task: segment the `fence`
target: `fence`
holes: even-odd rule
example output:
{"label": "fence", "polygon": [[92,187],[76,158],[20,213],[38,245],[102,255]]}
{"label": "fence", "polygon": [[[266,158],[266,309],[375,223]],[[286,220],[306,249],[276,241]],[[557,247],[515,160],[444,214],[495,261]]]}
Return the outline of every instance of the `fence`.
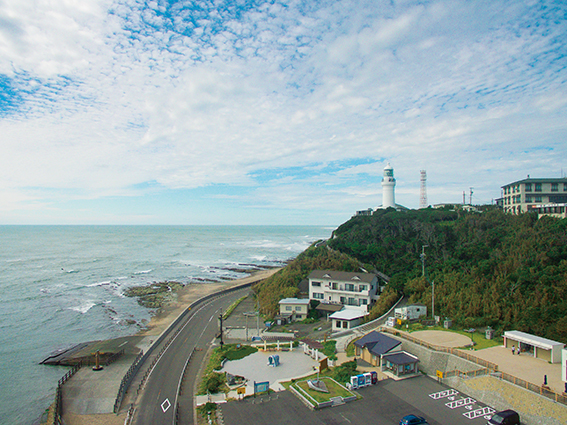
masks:
{"label": "fence", "polygon": [[492,372],[498,371],[498,365],[494,363],[477,357],[467,352],[457,349],[449,347],[445,347],[432,344],[415,337],[409,334],[398,331],[384,326],[381,330],[402,338],[431,350],[451,354],[482,366]]}
{"label": "fence", "polygon": [[174,425],[178,425],[180,420],[179,404],[177,400],[179,396],[183,395],[183,382],[189,365],[192,359],[195,352],[195,347],[191,352],[184,366],[178,385],[174,414]]}
{"label": "fence", "polygon": [[545,386],[540,386],[516,377],[507,373],[498,371],[498,365],[470,354],[461,350],[448,347],[443,347],[428,343],[405,333],[388,328],[382,328],[382,330],[432,350],[451,354],[475,363],[485,368],[467,372],[457,370],[453,371],[445,372],[442,377],[446,378],[456,376],[463,378],[468,378],[485,375],[489,374],[538,394],[562,404],[567,405],[567,396],[556,392]]}
{"label": "fence", "polygon": [[144,356],[144,352],[142,350],[136,358],[122,379],[113,409],[114,413],[118,412],[124,396],[129,386],[135,375],[141,366],[143,361],[141,361]]}
{"label": "fence", "polygon": [[521,379],[509,374],[502,372],[497,373],[499,374],[492,375],[509,382],[533,392],[550,399],[558,403],[562,404],[567,405],[567,396],[555,392],[548,387],[544,386],[540,386]]}
{"label": "fence", "polygon": [[62,406],[62,388],[63,384],[69,380],[82,366],[80,362],[66,373],[58,382],[55,398],[55,405],[53,410],[54,412],[52,425],[62,425],[62,415],[63,411]]}

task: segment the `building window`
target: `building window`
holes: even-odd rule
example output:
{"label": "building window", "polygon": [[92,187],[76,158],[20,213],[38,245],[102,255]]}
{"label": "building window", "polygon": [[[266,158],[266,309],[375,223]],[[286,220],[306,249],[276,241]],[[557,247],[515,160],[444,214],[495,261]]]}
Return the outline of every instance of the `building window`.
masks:
{"label": "building window", "polygon": [[348,291],[354,292],[355,291],[354,286],[354,284],[350,284],[348,283],[346,284],[345,285],[345,290]]}
{"label": "building window", "polygon": [[324,294],[322,293],[316,293],[314,292],[313,294],[313,298],[316,299],[324,299]]}
{"label": "building window", "polygon": [[359,291],[363,291],[367,290],[367,286],[365,285],[359,285]]}
{"label": "building window", "polygon": [[301,306],[295,306],[295,311],[301,311]]}
{"label": "building window", "polygon": [[321,286],[321,282],[312,282],[312,286],[315,287],[319,287]]}
{"label": "building window", "polygon": [[540,196],[535,196],[535,202],[538,203],[542,202],[542,197]]}
{"label": "building window", "polygon": [[350,297],[348,299],[348,305],[354,306],[358,306],[358,304],[356,298]]}
{"label": "building window", "polygon": [[332,282],[331,285],[331,289],[336,290],[338,289],[338,283],[334,282]]}
{"label": "building window", "polygon": [[537,192],[541,192],[542,190],[542,184],[540,183],[535,183],[535,191]]}
{"label": "building window", "polygon": [[362,305],[366,305],[368,304],[368,300],[363,298],[364,299],[360,299],[360,304]]}
{"label": "building window", "polygon": [[292,306],[286,306],[285,309],[287,311],[292,311]]}
{"label": "building window", "polygon": [[341,296],[340,299],[341,304],[346,304],[346,297]]}
{"label": "building window", "polygon": [[532,201],[532,197],[528,195],[527,197],[526,195],[525,202],[527,203],[531,203]]}
{"label": "building window", "polygon": [[567,183],[564,183],[563,190],[563,191],[567,191]]}
{"label": "building window", "polygon": [[557,192],[558,190],[558,183],[552,183],[551,186],[551,191],[553,192]]}
{"label": "building window", "polygon": [[531,183],[526,183],[525,186],[525,190],[526,192],[530,192],[532,191],[532,187]]}

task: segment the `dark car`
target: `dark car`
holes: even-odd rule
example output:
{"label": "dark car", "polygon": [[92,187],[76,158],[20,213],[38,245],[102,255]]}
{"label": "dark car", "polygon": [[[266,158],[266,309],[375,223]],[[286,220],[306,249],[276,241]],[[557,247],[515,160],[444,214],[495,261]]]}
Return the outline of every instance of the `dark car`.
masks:
{"label": "dark car", "polygon": [[495,413],[487,423],[487,425],[519,425],[520,421],[519,414],[513,410],[506,410],[499,412]]}
{"label": "dark car", "polygon": [[400,421],[400,425],[416,425],[423,424],[428,425],[428,423],[425,419],[425,418],[411,414],[410,415],[404,416]]}

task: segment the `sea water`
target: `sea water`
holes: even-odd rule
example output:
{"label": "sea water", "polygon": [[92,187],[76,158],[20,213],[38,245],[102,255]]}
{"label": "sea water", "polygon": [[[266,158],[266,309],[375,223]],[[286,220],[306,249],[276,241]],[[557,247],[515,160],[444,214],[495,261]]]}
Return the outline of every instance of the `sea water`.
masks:
{"label": "sea water", "polygon": [[112,338],[136,333],[150,320],[152,311],[138,305],[136,299],[123,296],[125,289],[132,286],[174,279],[182,283],[220,281],[248,276],[243,270],[261,266],[280,266],[303,251],[315,240],[330,238],[333,228],[321,226],[0,226],[0,424],[34,424],[54,398],[57,381],[69,369],[38,364],[54,351],[68,348],[80,342]]}

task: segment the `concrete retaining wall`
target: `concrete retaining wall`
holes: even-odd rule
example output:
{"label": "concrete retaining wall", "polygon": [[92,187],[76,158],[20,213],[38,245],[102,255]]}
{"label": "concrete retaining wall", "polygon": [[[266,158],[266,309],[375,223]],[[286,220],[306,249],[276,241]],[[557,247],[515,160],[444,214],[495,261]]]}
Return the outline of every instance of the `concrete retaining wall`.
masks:
{"label": "concrete retaining wall", "polygon": [[451,354],[434,351],[415,343],[406,340],[402,338],[392,337],[402,341],[402,350],[406,351],[418,357],[419,359],[419,370],[431,376],[436,376],[436,371],[439,370],[445,372],[456,370],[467,372],[477,370],[482,368],[482,366]]}
{"label": "concrete retaining wall", "polygon": [[491,376],[478,377],[479,378],[465,379],[455,377],[444,379],[443,383],[457,390],[498,410],[511,409],[516,410],[520,415],[522,425],[563,425],[567,424],[567,408],[544,397],[495,377]]}

